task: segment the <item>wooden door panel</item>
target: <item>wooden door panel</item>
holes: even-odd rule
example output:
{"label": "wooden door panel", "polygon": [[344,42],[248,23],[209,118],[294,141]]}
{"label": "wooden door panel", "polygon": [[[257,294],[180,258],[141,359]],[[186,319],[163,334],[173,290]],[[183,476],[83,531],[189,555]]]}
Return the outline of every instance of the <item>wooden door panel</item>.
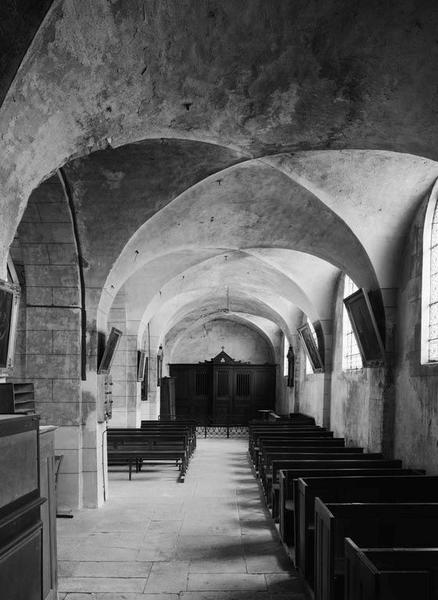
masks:
{"label": "wooden door panel", "polygon": [[170,376],[176,378],[175,392],[176,400],[176,415],[199,419],[200,423],[208,420],[226,422],[230,420],[241,423],[245,423],[250,419],[258,416],[257,409],[275,409],[275,365],[262,365],[180,364],[170,366]]}
{"label": "wooden door panel", "polygon": [[214,377],[213,375],[214,382],[213,395],[214,401],[213,420],[220,421],[227,421],[232,409],[232,399],[233,389],[232,372],[229,367],[216,367],[214,370]]}

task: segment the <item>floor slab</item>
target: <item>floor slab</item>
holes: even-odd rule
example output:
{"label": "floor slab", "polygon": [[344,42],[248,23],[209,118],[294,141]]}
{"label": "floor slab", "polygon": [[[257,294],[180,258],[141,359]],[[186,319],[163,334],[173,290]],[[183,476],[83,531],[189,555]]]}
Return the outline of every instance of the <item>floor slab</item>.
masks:
{"label": "floor slab", "polygon": [[288,560],[273,523],[261,500],[260,491],[247,458],[247,440],[200,439],[184,483],[178,483],[175,468],[149,467],[129,480],[123,468],[109,474],[109,497],[104,507],[94,510],[75,511],[73,519],[58,520],[58,531],[60,586],[59,600],[223,600],[305,600],[302,581]]}

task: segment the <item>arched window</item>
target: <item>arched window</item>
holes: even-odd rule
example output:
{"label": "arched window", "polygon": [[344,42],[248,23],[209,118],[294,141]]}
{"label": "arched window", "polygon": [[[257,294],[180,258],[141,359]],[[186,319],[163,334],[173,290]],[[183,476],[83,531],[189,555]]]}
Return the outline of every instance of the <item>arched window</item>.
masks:
{"label": "arched window", "polygon": [[[361,369],[363,365],[360,353],[347,310],[345,306],[343,306],[343,355],[342,366],[343,370],[354,370]],[[343,297],[346,298],[358,290],[358,288],[349,276],[345,274],[344,281],[344,292]]]}
{"label": "arched window", "polygon": [[422,295],[422,327],[421,350],[421,364],[438,362],[438,204],[437,200],[438,190],[438,183],[435,183],[430,196],[424,224],[423,243]]}
{"label": "arched window", "polygon": [[287,338],[285,334],[284,337],[284,343],[283,350],[284,354],[283,371],[283,375],[287,377],[289,373],[289,361],[288,359],[289,343]]}

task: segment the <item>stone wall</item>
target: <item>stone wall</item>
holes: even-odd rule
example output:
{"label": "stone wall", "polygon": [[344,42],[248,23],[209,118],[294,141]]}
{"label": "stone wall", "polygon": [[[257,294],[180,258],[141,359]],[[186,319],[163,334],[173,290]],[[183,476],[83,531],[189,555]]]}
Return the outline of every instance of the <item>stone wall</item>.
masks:
{"label": "stone wall", "polygon": [[382,429],[383,407],[382,391],[384,384],[384,373],[382,368],[362,369],[351,371],[343,371],[343,294],[344,290],[343,277],[341,276],[338,283],[335,300],[334,336],[333,353],[333,370],[331,384],[331,400],[330,425],[336,436],[345,437],[348,444],[356,444],[363,447],[368,451],[377,452],[382,451]]}
{"label": "stone wall", "polygon": [[217,319],[208,322],[198,327],[196,326],[189,330],[176,343],[167,362],[176,363],[195,363],[209,360],[218,354],[223,346],[226,353],[234,359],[255,364],[274,363],[273,350],[268,341],[259,333],[252,328],[242,324],[227,320]]}
{"label": "stone wall", "polygon": [[395,455],[404,461],[406,467],[425,468],[428,474],[438,474],[437,450],[438,438],[438,364],[420,365],[421,337],[421,302],[423,230],[426,206],[424,202],[411,227],[403,255],[398,309],[397,364],[395,371],[396,397],[394,423]]}
{"label": "stone wall", "polygon": [[120,294],[115,301],[110,312],[109,321],[109,330],[113,326],[123,331],[111,368],[113,406],[112,407],[112,418],[109,422],[109,427],[139,427],[141,418],[140,411],[140,398],[141,384],[137,380],[137,332],[138,322],[132,322],[128,320],[123,295]]}
{"label": "stone wall", "polygon": [[76,507],[96,504],[96,461],[95,419],[89,417],[95,413],[95,402],[93,396],[82,397],[81,360],[81,299],[77,249],[70,211],[60,182],[53,178],[33,192],[17,232],[17,236],[10,253],[19,263],[24,285],[22,291],[19,328],[16,352],[16,364],[12,380],[34,382],[37,410],[41,416],[41,424],[58,426],[55,435],[56,453],[63,455],[58,480],[58,501],[60,506]]}

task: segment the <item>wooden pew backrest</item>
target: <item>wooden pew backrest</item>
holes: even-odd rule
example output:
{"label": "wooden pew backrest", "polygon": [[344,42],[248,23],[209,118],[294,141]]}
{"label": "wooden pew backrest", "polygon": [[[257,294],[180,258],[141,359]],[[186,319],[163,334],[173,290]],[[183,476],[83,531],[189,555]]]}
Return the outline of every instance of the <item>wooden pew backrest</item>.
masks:
{"label": "wooden pew backrest", "polygon": [[357,503],[324,503],[317,497],[315,503],[315,575],[314,582],[315,600],[335,600],[335,585],[341,581],[343,587],[344,559],[344,537],[351,537],[359,547],[385,546],[396,547],[406,546],[419,547],[434,546],[436,542],[436,532],[438,528],[438,503],[375,503],[371,504]]}
{"label": "wooden pew backrest", "polygon": [[438,597],[438,548],[430,549],[397,548],[377,549],[361,549],[349,538],[345,538],[345,577],[344,600],[355,600],[359,598],[366,600],[409,600],[417,598],[424,600],[431,600]]}

